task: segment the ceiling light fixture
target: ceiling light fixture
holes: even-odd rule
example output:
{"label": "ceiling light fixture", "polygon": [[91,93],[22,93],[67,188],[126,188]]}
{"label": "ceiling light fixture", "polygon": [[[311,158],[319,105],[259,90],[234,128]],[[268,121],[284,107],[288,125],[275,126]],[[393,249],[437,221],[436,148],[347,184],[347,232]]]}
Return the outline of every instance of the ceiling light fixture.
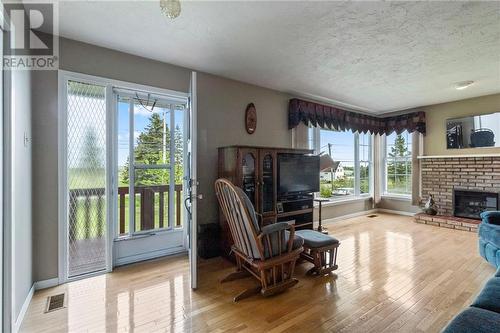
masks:
{"label": "ceiling light fixture", "polygon": [[474,84],[474,81],[470,80],[466,81],[464,81],[455,83],[455,89],[460,90],[461,90],[465,89],[469,87],[473,84]]}
{"label": "ceiling light fixture", "polygon": [[160,0],[160,8],[162,13],[166,16],[171,19],[175,19],[176,18],[180,15],[181,11],[181,5],[179,0]]}

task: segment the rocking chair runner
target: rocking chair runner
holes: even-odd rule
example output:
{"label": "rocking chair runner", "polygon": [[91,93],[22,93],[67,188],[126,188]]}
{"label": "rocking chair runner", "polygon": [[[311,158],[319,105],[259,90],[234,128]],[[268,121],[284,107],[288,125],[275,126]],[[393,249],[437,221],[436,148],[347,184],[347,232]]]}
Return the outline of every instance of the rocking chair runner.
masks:
{"label": "rocking chair runner", "polygon": [[260,228],[254,208],[249,199],[243,191],[225,179],[218,179],[215,183],[215,189],[220,206],[227,220],[233,241],[232,250],[236,256],[237,271],[228,275],[221,282],[231,281],[251,275],[260,281],[261,285],[257,288],[247,289],[234,298],[234,302],[260,292],[264,296],[275,294],[295,285],[298,281],[293,276],[296,261],[303,250],[303,240],[295,234],[294,226],[284,222],[273,224]]}

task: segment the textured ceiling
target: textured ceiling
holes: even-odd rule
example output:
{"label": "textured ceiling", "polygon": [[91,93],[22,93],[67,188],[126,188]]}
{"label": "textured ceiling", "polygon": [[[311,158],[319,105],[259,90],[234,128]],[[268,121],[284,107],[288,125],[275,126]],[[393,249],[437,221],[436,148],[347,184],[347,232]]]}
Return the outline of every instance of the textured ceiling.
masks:
{"label": "textured ceiling", "polygon": [[[62,36],[118,50],[287,92],[312,97],[369,112],[380,113],[496,93],[500,92],[500,2],[240,2],[203,2],[182,1],[182,12],[179,18],[170,20],[160,14],[159,1],[111,2],[70,1],[60,3],[60,32]],[[465,90],[455,90],[453,83],[472,79],[477,83]]]}

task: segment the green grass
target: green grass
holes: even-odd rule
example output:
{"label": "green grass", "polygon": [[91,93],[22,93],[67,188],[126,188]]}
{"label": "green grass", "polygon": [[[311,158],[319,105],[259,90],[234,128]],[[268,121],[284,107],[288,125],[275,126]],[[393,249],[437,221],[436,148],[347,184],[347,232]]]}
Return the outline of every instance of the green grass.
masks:
{"label": "green grass", "polygon": [[400,179],[389,178],[387,181],[387,191],[388,193],[397,194],[411,194],[412,185],[411,182],[411,178],[404,179],[404,177]]}
{"label": "green grass", "polygon": [[[70,232],[73,239],[82,239],[99,237],[105,234],[105,229],[104,224],[106,220],[106,203],[105,196],[102,197],[101,204],[101,212],[99,212],[99,204],[97,196],[90,196],[86,202],[85,197],[81,197],[76,200],[74,212],[71,206],[69,210],[70,218]],[[83,189],[103,189],[105,185],[105,174],[104,169],[93,170],[89,170],[78,168],[73,168],[68,171],[68,186],[70,190]],[[160,224],[159,213],[160,209],[159,200],[159,194],[156,192],[154,203],[154,229],[160,228]],[[135,207],[135,231],[141,231],[140,218],[140,195],[136,194]],[[129,218],[130,214],[129,195],[125,195],[125,233],[129,233]],[[165,192],[164,199],[164,227],[168,226],[168,204],[167,195]],[[119,228],[120,214],[120,198],[118,197],[117,207],[116,232],[120,232]],[[177,213],[175,200],[178,192],[175,192],[174,203],[174,213],[173,220],[170,224],[175,227]],[[181,226],[183,225],[184,213],[183,195],[181,192]],[[128,184],[120,184],[120,187],[124,186],[128,186]]]}

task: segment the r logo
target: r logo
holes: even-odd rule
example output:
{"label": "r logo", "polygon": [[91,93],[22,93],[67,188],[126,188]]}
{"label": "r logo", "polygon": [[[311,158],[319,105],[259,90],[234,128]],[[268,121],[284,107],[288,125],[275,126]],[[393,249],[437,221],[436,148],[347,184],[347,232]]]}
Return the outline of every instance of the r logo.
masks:
{"label": "r logo", "polygon": [[11,33],[7,35],[6,54],[14,56],[23,55],[54,56],[54,12],[52,3],[27,3],[23,4],[15,3],[7,3],[5,6],[6,13],[10,19],[8,29]]}

